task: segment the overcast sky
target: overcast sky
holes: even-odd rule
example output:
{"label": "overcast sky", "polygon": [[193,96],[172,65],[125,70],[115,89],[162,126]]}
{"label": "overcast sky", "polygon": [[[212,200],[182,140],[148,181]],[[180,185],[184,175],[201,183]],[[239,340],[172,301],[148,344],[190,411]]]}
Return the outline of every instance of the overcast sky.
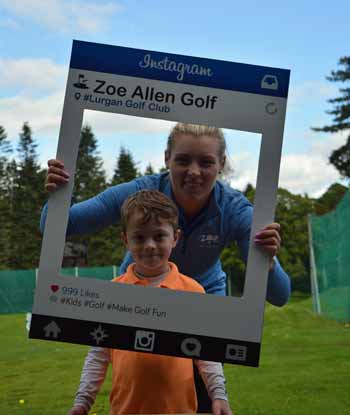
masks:
{"label": "overcast sky", "polygon": [[[327,99],[337,96],[339,86],[324,79],[332,69],[336,69],[339,56],[350,55],[349,38],[350,2],[345,0],[334,3],[315,1],[221,1],[216,2],[202,1],[135,1],[0,0],[0,122],[15,145],[23,122],[28,121],[39,144],[40,160],[42,164],[55,155],[72,42],[74,39],[217,59],[290,69],[291,75],[279,185],[295,193],[307,193],[311,196],[319,196],[340,176],[328,162],[330,152],[346,142],[345,134],[326,134],[312,132],[310,126],[322,126],[331,122],[331,117],[324,112],[330,109]],[[109,173],[112,169],[121,144],[131,151],[141,170],[150,162],[157,168],[162,166],[163,152],[170,123],[109,114],[86,112],[83,120],[90,123],[99,141],[99,148]],[[248,182],[255,183],[260,136],[246,133],[226,132],[231,162],[234,168],[233,186],[243,189]]]}

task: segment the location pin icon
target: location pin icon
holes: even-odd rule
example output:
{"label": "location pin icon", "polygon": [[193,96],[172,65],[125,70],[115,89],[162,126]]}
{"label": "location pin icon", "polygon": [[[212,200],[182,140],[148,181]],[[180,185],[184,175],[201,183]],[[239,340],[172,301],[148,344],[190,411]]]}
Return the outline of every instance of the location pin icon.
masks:
{"label": "location pin icon", "polygon": [[79,100],[81,96],[82,95],[78,92],[76,92],[74,96],[75,96],[76,100]]}

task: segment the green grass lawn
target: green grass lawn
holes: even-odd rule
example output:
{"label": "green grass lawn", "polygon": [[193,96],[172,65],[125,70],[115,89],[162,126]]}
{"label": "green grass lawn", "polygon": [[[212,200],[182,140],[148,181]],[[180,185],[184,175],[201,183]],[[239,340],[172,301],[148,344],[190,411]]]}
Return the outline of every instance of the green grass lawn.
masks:
{"label": "green grass lawn", "polygon": [[[315,316],[311,311],[311,303],[309,299],[293,299],[288,305],[280,309],[268,305],[265,314],[265,323],[260,368],[225,365],[225,370],[230,401],[235,415],[281,414],[306,415],[326,414],[339,415],[350,415],[350,329],[338,323]],[[29,340],[25,328],[25,315],[0,315],[1,350],[0,355],[0,415],[64,415],[70,407],[79,381],[81,368],[87,347],[47,341]],[[109,375],[90,414],[108,415],[108,392],[110,388],[110,377]],[[24,400],[23,405],[18,402]]]}

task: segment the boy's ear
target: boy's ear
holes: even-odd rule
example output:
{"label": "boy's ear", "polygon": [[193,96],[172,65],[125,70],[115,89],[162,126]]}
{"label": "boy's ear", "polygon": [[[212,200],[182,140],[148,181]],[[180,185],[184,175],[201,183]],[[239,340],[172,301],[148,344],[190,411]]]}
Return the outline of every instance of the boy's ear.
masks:
{"label": "boy's ear", "polygon": [[181,230],[179,228],[175,231],[174,232],[174,238],[173,249],[176,246],[182,235]]}

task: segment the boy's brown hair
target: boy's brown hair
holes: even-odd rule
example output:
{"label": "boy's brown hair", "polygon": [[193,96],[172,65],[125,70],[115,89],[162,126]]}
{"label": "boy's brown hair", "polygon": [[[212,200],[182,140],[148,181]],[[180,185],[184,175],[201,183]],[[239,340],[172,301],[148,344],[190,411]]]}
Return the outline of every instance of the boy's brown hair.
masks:
{"label": "boy's brown hair", "polygon": [[121,209],[121,223],[123,232],[126,232],[128,223],[130,218],[136,211],[143,215],[142,223],[147,223],[151,220],[158,221],[162,219],[170,223],[175,231],[178,229],[178,210],[174,202],[162,193],[156,190],[148,190],[144,189],[137,192],[126,199],[123,203]]}

